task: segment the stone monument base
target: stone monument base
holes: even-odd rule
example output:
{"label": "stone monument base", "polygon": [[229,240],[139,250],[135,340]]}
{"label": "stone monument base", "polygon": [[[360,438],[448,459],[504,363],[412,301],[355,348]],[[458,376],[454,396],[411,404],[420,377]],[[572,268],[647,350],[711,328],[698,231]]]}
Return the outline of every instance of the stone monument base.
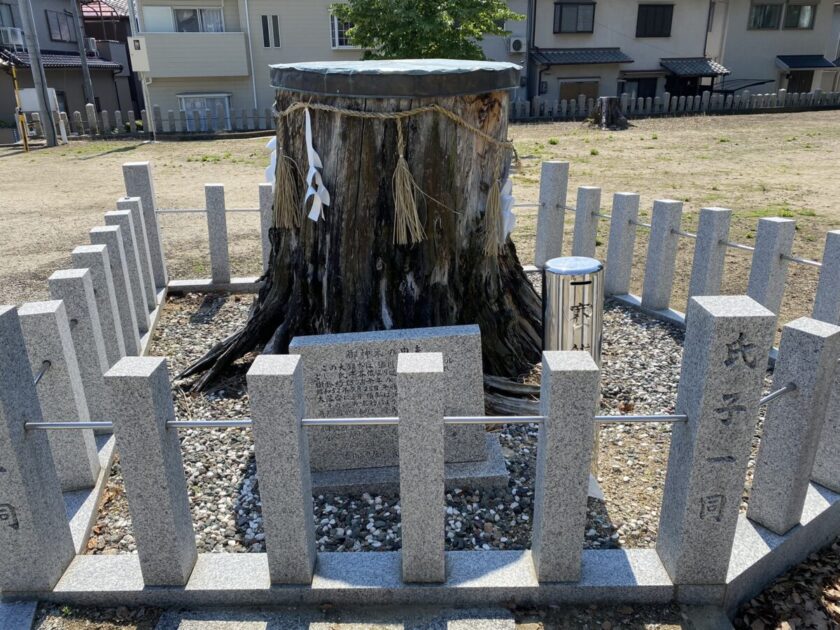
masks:
{"label": "stone monument base", "polygon": [[[357,494],[367,492],[373,494],[397,494],[399,490],[399,466],[387,466],[383,467],[316,471],[312,471],[312,488],[314,493]],[[447,490],[455,488],[473,488],[484,490],[507,487],[508,481],[508,474],[497,435],[493,433],[486,433],[486,446],[487,458],[482,461],[445,463],[445,485]]]}

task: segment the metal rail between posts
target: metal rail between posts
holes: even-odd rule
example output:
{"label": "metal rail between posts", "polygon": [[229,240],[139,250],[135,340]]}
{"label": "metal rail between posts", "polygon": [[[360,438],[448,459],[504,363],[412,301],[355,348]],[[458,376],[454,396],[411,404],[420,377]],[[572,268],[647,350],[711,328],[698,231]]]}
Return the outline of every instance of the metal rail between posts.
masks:
{"label": "metal rail between posts", "polygon": [[[205,214],[207,211],[203,208],[158,208],[155,214],[181,214],[194,213]],[[258,208],[226,208],[225,213],[255,213],[261,210]]]}
{"label": "metal rail between posts", "polygon": [[[451,425],[476,424],[494,425],[513,424],[540,424],[546,420],[546,416],[444,416],[444,424]],[[301,426],[394,426],[399,424],[399,417],[351,417],[349,418],[305,418],[301,420]],[[600,424],[624,424],[658,422],[686,423],[689,417],[685,414],[640,414],[638,415],[596,415],[593,420]],[[253,421],[249,419],[227,419],[223,420],[176,420],[166,422],[167,428],[179,429],[194,428],[202,429],[221,428],[247,428],[252,426]],[[26,430],[72,430],[95,429],[113,429],[113,423],[105,421],[79,422],[29,422],[24,425]],[[759,401],[759,405],[765,405],[782,396],[797,389],[796,383],[791,383],[765,396]]]}
{"label": "metal rail between posts", "polygon": [[822,262],[803,258],[785,254],[781,254],[781,258],[788,261],[813,267],[818,268],[822,268],[823,266]]}

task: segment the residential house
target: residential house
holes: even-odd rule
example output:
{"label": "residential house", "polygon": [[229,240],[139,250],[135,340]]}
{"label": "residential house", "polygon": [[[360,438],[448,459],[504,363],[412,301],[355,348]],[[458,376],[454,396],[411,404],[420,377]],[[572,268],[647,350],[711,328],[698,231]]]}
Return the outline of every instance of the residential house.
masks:
{"label": "residential house", "polygon": [[667,91],[674,95],[692,95],[712,87],[716,79],[726,75],[727,69],[705,55],[706,36],[710,10],[709,0],[673,0],[669,2],[624,0],[532,0],[531,45],[529,59],[529,95],[551,100],[576,98],[581,94],[590,97],[620,95],[623,91],[641,97],[655,97]]}
{"label": "residential house", "polygon": [[[48,88],[54,89],[60,112],[85,111],[85,102],[81,65],[80,44],[74,22],[71,0],[31,0],[35,25]],[[14,119],[15,97],[10,68],[15,68],[20,89],[34,87],[29,52],[26,47],[17,1],[0,0],[0,87],[0,119],[9,125]],[[110,58],[96,49],[94,42],[82,41],[81,47],[86,53],[97,109],[128,109],[132,104],[128,79],[121,63]]]}
{"label": "residential house", "polygon": [[752,91],[772,92],[782,88],[792,92],[809,92],[816,89],[833,90],[840,70],[833,62],[838,55],[836,25],[838,20],[835,0],[714,0],[711,4],[713,17],[707,37],[707,54],[727,67],[731,72],[722,83],[722,90],[733,92],[748,88]]}
{"label": "residential house", "polygon": [[[231,111],[258,109],[262,111],[274,103],[274,90],[270,87],[269,65],[305,61],[341,61],[361,59],[363,51],[351,43],[347,35],[348,25],[331,16],[330,8],[334,0],[139,0],[140,36],[145,37],[150,69],[149,99],[164,111],[186,111],[188,126],[193,124],[193,110],[197,110],[202,125],[206,125],[205,112],[214,112],[221,103],[228,117],[229,127]],[[509,28],[519,34],[518,49],[508,37],[487,38],[486,47],[491,58],[524,62],[527,53],[525,22],[509,22]],[[525,11],[527,0],[511,0],[511,6]]]}

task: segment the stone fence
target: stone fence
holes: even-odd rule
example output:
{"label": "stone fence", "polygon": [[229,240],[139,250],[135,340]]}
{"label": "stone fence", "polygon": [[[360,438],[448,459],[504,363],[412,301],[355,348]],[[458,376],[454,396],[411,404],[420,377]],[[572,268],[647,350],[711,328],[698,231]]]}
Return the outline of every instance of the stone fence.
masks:
{"label": "stone fence", "polygon": [[[704,114],[728,114],[767,113],[839,108],[840,104],[840,92],[825,93],[819,90],[809,93],[789,93],[782,89],[772,93],[751,93],[748,89],[736,94],[711,93],[707,91],[697,96],[673,96],[667,92],[662,96],[644,98],[625,93],[620,94],[621,111],[629,118],[638,118],[658,116],[678,116]],[[538,97],[528,100],[511,102],[509,113],[510,120],[516,122],[536,122],[550,120],[582,120],[588,118],[594,111],[596,100],[582,95],[575,99],[550,100]]]}
{"label": "stone fence", "polygon": [[[622,111],[629,118],[707,114],[767,113],[840,108],[840,92],[788,93],[783,89],[774,93],[752,94],[748,89],[738,94],[721,94],[706,92],[698,96],[672,96],[667,92],[661,97],[636,98],[624,92],[620,97]],[[169,110],[164,112],[155,104],[152,109],[155,132],[162,135],[211,135],[221,133],[270,131],[275,128],[272,109],[238,109],[227,111],[221,104],[214,110],[197,111]],[[126,112],[104,110],[97,112],[93,104],[88,104],[84,112],[60,113],[55,115],[56,130],[62,123],[69,137],[89,137],[150,136],[149,112],[143,108],[139,121],[132,109]],[[581,95],[577,99],[549,100],[537,97],[529,101],[515,101],[510,104],[509,119],[514,122],[535,122],[551,120],[584,120],[594,112],[595,100]],[[40,114],[27,114],[27,121],[37,136],[42,136]]]}
{"label": "stone fence", "polygon": [[[374,603],[449,605],[684,602],[716,604],[731,610],[787,568],[840,533],[839,380],[834,377],[840,353],[840,284],[825,271],[837,268],[837,233],[830,234],[814,316],[785,324],[776,357],[772,395],[761,398],[794,224],[786,219],[763,219],[759,224],[748,296],[717,296],[730,211],[706,208],[701,215],[687,316],[678,315],[687,328],[675,414],[652,419],[674,423],[656,549],[583,550],[589,472],[596,422],[622,422],[622,416],[597,416],[600,370],[587,353],[544,352],[539,416],[525,418],[444,416],[441,392],[447,389],[441,353],[400,353],[396,366],[397,416],[389,419],[305,418],[304,384],[319,374],[304,373],[299,355],[258,357],[247,374],[251,419],[215,424],[253,431],[267,553],[197,554],[178,435],[166,358],[144,357],[167,290],[172,287],[163,254],[150,164],[125,164],[126,195],[90,234],[91,243],[73,250],[73,268],[58,271],[49,278],[50,301],[0,308],[0,593],[4,599],[27,597],[83,605],[217,606]],[[532,548],[524,551],[444,551],[444,460],[440,453],[447,424],[539,423]],[[362,421],[398,430],[402,549],[397,552],[316,552],[306,425],[345,425]],[[677,238],[681,238],[679,201],[657,201],[650,225],[638,221],[638,195],[619,194],[613,205],[607,261],[607,291],[630,305],[670,319],[678,316],[667,310]],[[119,452],[138,553],[122,555],[83,555],[116,447]],[[538,263],[560,252],[568,163],[546,163],[539,217]],[[600,212],[599,188],[578,190],[573,254],[592,255]],[[651,229],[642,298],[627,295],[636,228]],[[759,406],[768,404],[747,514],[738,514]],[[208,225],[222,235],[224,212],[217,186],[207,189]],[[217,264],[205,290],[228,286]],[[216,262],[225,248],[216,244]]]}

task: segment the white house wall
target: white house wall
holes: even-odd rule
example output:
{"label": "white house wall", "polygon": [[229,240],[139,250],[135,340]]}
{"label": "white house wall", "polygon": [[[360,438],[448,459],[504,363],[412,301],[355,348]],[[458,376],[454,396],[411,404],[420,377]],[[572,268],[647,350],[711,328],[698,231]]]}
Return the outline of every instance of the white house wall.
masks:
{"label": "white house wall", "polygon": [[[814,28],[805,30],[791,29],[751,30],[747,28],[751,0],[717,0],[716,13],[724,8],[729,17],[724,33],[719,30],[709,34],[710,41],[720,38],[723,43],[717,59],[732,72],[726,80],[770,80],[770,82],[751,90],[769,92],[786,87],[786,81],[776,64],[776,56],[781,55],[823,55],[833,62],[836,45],[832,46],[832,31],[835,13],[834,0],[813,0],[819,3],[816,13]],[[835,71],[826,72],[816,71],[812,88],[822,88],[824,76],[834,78]]]}
{"label": "white house wall", "polygon": [[[554,33],[554,0],[537,0],[534,34],[534,47],[539,48],[618,48],[633,59],[634,63],[616,64],[594,64],[586,66],[553,66],[542,73],[542,80],[548,83],[548,93],[540,96],[549,100],[557,99],[559,90],[558,77],[595,76],[600,77],[599,86],[600,95],[606,96],[617,95],[617,81],[619,71],[661,71],[660,58],[703,57],[704,53],[709,5],[708,0],[675,0],[670,37],[636,38],[636,28],[639,2],[624,0],[598,0],[595,11],[594,33]],[[658,92],[662,93],[664,82],[660,81]],[[538,78],[532,77],[535,87]]]}

